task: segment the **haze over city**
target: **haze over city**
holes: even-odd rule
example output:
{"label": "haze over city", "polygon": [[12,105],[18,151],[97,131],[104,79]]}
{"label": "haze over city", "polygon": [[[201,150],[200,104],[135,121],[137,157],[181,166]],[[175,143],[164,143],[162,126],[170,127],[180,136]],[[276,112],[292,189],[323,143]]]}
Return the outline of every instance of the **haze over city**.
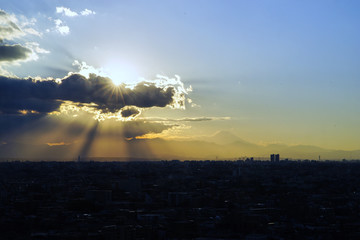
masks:
{"label": "haze over city", "polygon": [[267,157],[272,153],[280,153],[282,158],[313,159],[360,159],[359,96],[360,17],[358,1],[100,1],[33,1],[17,0],[1,2],[0,20],[0,158],[43,158],[114,157],[161,159],[235,159],[246,156]]}

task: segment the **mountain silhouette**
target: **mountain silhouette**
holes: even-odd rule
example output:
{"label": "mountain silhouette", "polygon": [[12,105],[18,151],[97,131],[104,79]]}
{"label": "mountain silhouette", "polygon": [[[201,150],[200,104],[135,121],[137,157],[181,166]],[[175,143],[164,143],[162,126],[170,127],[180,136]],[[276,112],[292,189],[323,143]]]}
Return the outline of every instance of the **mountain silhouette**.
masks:
{"label": "mountain silhouette", "polygon": [[237,142],[247,143],[247,142],[235,135],[227,131],[220,131],[214,134],[214,135],[203,139],[204,141],[211,142],[221,145],[225,145]]}
{"label": "mountain silhouette", "polygon": [[[142,159],[175,159],[186,160],[223,159],[234,160],[240,157],[259,157],[264,160],[269,159],[270,154],[276,153],[280,154],[281,159],[287,158],[294,159],[313,159],[317,160],[321,155],[321,160],[360,159],[360,150],[351,151],[339,150],[332,150],[310,145],[300,145],[290,146],[283,144],[272,144],[265,146],[252,143],[246,141],[229,132],[223,131],[207,138],[199,140],[166,140],[161,138],[147,139],[133,139],[120,142],[108,149],[100,148],[100,151],[91,151],[90,157],[104,157]],[[79,154],[74,154],[77,144],[62,146],[49,146],[45,144],[39,145],[26,142],[10,142],[6,144],[0,144],[0,158],[52,158],[56,156],[60,158],[74,158]],[[121,151],[117,149],[119,145],[123,146]]]}

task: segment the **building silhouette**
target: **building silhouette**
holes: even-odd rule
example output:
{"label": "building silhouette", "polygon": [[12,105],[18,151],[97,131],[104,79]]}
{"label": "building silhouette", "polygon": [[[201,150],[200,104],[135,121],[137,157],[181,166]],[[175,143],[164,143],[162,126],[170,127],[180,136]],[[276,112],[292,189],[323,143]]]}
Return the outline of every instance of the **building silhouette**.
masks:
{"label": "building silhouette", "polygon": [[271,154],[270,157],[271,162],[279,162],[280,160],[280,155],[278,154]]}

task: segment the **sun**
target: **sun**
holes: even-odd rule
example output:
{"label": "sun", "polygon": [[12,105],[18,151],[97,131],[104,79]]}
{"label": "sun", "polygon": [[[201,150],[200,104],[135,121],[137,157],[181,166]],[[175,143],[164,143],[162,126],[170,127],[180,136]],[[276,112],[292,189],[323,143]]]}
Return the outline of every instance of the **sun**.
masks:
{"label": "sun", "polygon": [[112,81],[113,81],[114,85],[118,85],[125,84],[129,86],[133,86],[137,84],[139,82],[139,78],[140,78],[135,68],[131,66],[117,63],[113,63],[106,65],[104,68],[107,74]]}

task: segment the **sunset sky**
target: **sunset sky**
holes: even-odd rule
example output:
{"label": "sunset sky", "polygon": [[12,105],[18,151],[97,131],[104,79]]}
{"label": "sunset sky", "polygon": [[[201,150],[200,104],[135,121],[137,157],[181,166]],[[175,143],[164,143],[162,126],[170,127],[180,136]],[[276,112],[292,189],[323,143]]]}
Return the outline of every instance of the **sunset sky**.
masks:
{"label": "sunset sky", "polygon": [[[0,7],[0,147],[5,148],[11,146],[3,156],[41,155],[45,148],[64,148],[69,155],[108,156],[133,155],[126,143],[131,139],[164,138],[164,150],[168,141],[177,140],[185,141],[196,140],[200,142],[220,132],[226,131],[248,142],[260,145],[274,144],[309,145],[330,149],[355,150],[360,148],[360,1],[354,1],[170,1],[48,1],[2,0]],[[158,147],[149,152],[163,151]]]}

